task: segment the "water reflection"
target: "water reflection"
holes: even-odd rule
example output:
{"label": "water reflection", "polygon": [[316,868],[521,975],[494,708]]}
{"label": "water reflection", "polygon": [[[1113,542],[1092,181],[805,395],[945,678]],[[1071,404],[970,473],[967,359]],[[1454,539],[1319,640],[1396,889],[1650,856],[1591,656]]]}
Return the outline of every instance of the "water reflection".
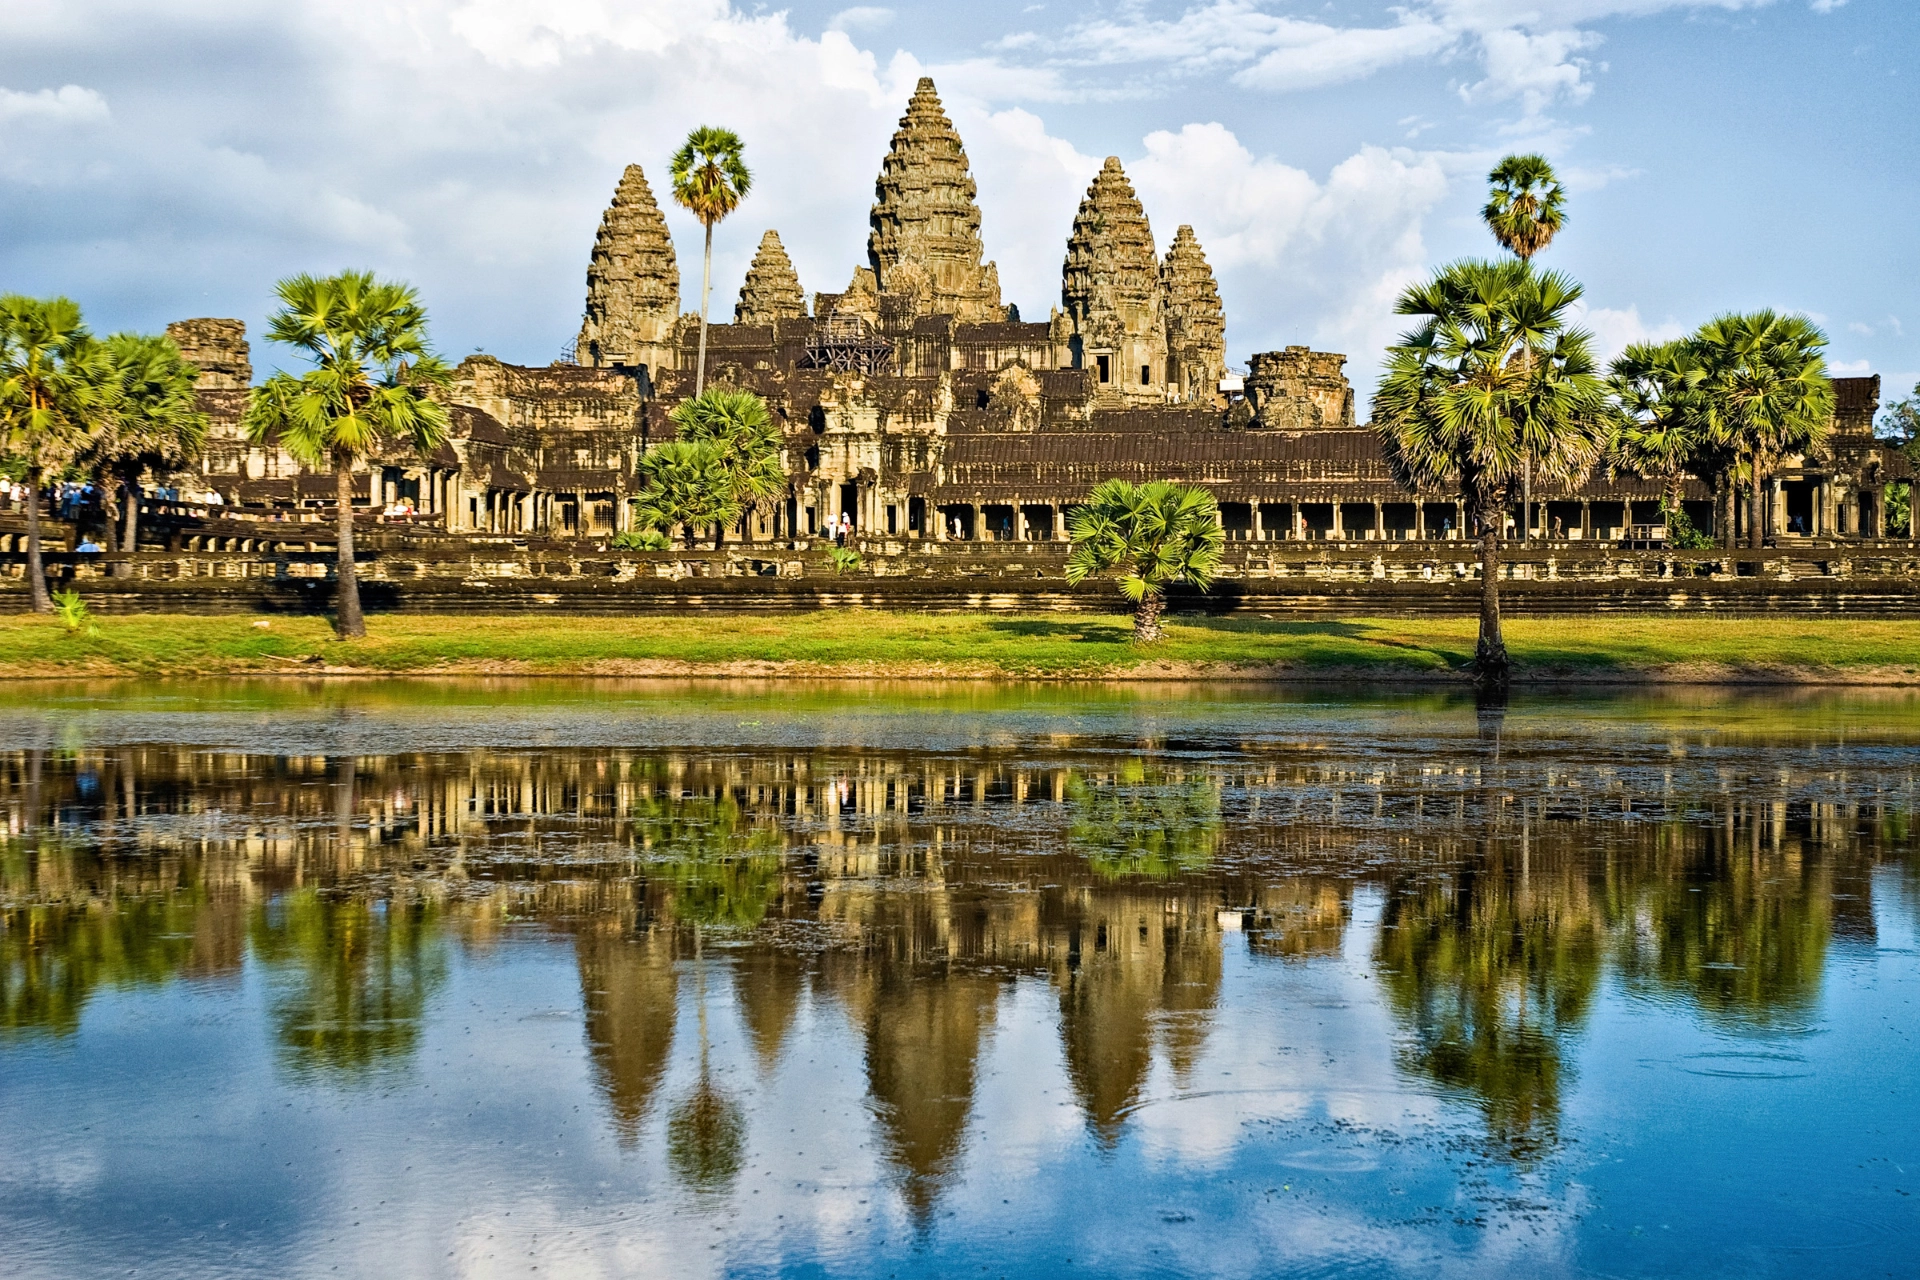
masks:
{"label": "water reflection", "polygon": [[[1183,1092],[1219,1036],[1229,958],[1280,967],[1339,958],[1354,936],[1357,892],[1381,903],[1367,954],[1407,1077],[1474,1108],[1489,1147],[1525,1167],[1557,1150],[1595,999],[1610,974],[1644,998],[1684,1004],[1715,1025],[1760,1032],[1810,1019],[1836,942],[1872,941],[1874,869],[1894,862],[1912,887],[1912,760],[1834,766],[1818,744],[1771,758],[1693,762],[1700,739],[1624,758],[1589,742],[1517,750],[1514,723],[1490,707],[1466,720],[1451,751],[1293,742],[1258,749],[1171,740],[957,751],[552,749],[343,757],[261,756],[158,746],[0,755],[0,1018],[10,1034],[72,1037],[97,992],[262,972],[279,1067],[293,1080],[352,1081],[415,1062],[451,965],[514,930],[532,929],[571,946],[590,1071],[619,1144],[632,1150],[656,1130],[680,1183],[713,1200],[737,1190],[756,1135],[755,1084],[775,1079],[805,1009],[832,1011],[856,1038],[877,1146],[911,1215],[924,1223],[964,1169],[988,1052],[1015,982],[1044,983],[1077,1121],[1101,1151],[1122,1144],[1157,1071]],[[693,1074],[675,1078],[676,1040],[689,1013],[698,1028]],[[737,1026],[748,1072],[720,1070],[721,1026]]]}

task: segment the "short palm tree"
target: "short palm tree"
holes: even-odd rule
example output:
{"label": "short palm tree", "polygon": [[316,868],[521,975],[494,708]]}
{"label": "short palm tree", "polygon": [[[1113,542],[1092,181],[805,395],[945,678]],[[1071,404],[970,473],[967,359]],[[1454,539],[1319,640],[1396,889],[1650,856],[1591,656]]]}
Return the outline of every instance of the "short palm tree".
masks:
{"label": "short palm tree", "polygon": [[687,548],[693,549],[698,529],[706,525],[724,525],[737,517],[741,509],[732,489],[729,462],[719,446],[705,441],[675,440],[645,453],[638,466],[643,480],[635,517],[641,525],[670,532],[674,526],[683,526]]}
{"label": "short palm tree", "polygon": [[[680,403],[670,414],[682,441],[711,444],[719,451],[729,497],[740,512],[760,511],[786,486],[785,439],[761,397],[747,390],[716,386]],[[723,544],[725,527],[716,528],[716,547]]]}
{"label": "short palm tree", "polygon": [[1706,470],[1701,464],[1707,452],[1706,417],[1702,388],[1705,372],[1691,342],[1683,339],[1660,343],[1632,343],[1611,363],[1608,383],[1621,418],[1613,439],[1609,460],[1611,466],[1661,483],[1664,510],[1671,514],[1683,512],[1682,497],[1687,474]]}
{"label": "short palm tree", "polygon": [[1211,492],[1202,488],[1166,482],[1132,483],[1114,478],[1096,486],[1085,503],[1069,514],[1068,530],[1072,545],[1065,569],[1066,580],[1076,584],[1096,574],[1116,572],[1122,592],[1134,605],[1134,641],[1149,644],[1162,638],[1160,622],[1167,587],[1183,582],[1205,590],[1216,574],[1224,543],[1217,503]]}
{"label": "short palm tree", "polygon": [[1550,163],[1538,154],[1506,156],[1489,174],[1490,196],[1482,211],[1483,220],[1500,244],[1525,262],[1547,247],[1566,221],[1564,191]]}
{"label": "short palm tree", "polygon": [[356,462],[402,441],[423,455],[439,447],[447,437],[448,413],[431,395],[449,384],[452,372],[427,346],[427,316],[415,290],[401,283],[377,281],[372,273],[348,271],[326,279],[302,274],[281,281],[275,290],[283,307],[269,319],[268,337],[305,353],[316,367],[299,377],[279,371],[252,392],[244,423],[247,435],[255,444],[279,446],[304,467],[332,470],[336,480],[337,530],[336,631],[342,639],[366,635],[354,562],[353,469]]}
{"label": "short palm tree", "polygon": [[1384,375],[1373,402],[1372,419],[1397,478],[1410,490],[1450,489],[1461,497],[1481,541],[1482,601],[1474,670],[1481,683],[1499,685],[1508,679],[1509,661],[1501,629],[1498,589],[1501,532],[1508,506],[1526,468],[1571,485],[1581,481],[1607,448],[1613,424],[1605,405],[1605,385],[1595,369],[1591,337],[1569,325],[1569,313],[1583,291],[1578,284],[1555,272],[1538,273],[1524,259],[1491,262],[1464,260],[1441,269],[1431,281],[1409,288],[1397,302],[1396,313],[1421,317],[1422,324],[1389,349]]}
{"label": "short palm tree", "polygon": [[704,366],[707,342],[713,228],[733,211],[750,190],[752,178],[742,159],[743,142],[732,130],[703,125],[693,130],[669,164],[674,200],[699,218],[705,230],[700,338],[695,392],[704,391]]}
{"label": "short palm tree", "polygon": [[0,452],[23,462],[27,492],[28,574],[32,610],[44,613],[53,609],[45,578],[39,512],[41,491],[49,474],[56,477],[83,449],[103,413],[110,410],[110,382],[104,375],[100,345],[85,326],[78,305],[63,297],[42,300],[18,295],[0,296]]}
{"label": "short palm tree", "polygon": [[118,333],[107,338],[103,350],[113,405],[81,459],[98,478],[111,510],[124,494],[125,505],[117,538],[110,532],[109,545],[117,540],[121,551],[131,553],[137,549],[140,478],[146,473],[177,469],[193,463],[205,447],[209,420],[198,408],[194,389],[199,370],[187,362],[174,342],[165,336]]}
{"label": "short palm tree", "polygon": [[1752,549],[1765,546],[1764,485],[1783,459],[1815,451],[1823,444],[1831,426],[1835,398],[1823,356],[1827,337],[1807,318],[1764,310],[1746,315],[1723,315],[1703,325],[1693,340],[1703,370],[1702,395],[1709,439],[1731,456],[1731,471],[1745,474],[1749,487],[1749,538]]}

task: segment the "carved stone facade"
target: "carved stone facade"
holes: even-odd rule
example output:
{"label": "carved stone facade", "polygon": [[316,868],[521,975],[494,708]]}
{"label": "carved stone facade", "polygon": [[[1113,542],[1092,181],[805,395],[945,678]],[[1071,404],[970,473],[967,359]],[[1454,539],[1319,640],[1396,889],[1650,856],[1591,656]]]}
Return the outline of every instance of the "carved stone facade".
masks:
{"label": "carved stone facade", "polygon": [[763,237],[745,278],[735,312],[735,324],[768,325],[776,321],[804,317],[807,312],[806,298],[790,259],[776,231],[768,230]]}
{"label": "carved stone facade", "polygon": [[1345,356],[1296,346],[1280,351],[1252,355],[1244,389],[1252,414],[1252,426],[1268,429],[1297,430],[1320,427],[1353,427],[1355,397],[1342,371]]}
{"label": "carved stone facade", "polygon": [[985,262],[975,184],[961,140],[942,107],[931,78],[922,77],[918,84],[882,164],[870,217],[869,257],[878,290],[913,298],[917,315],[947,315],[962,323],[1004,320],[996,265]]}
{"label": "carved stone facade", "polygon": [[578,363],[595,367],[655,367],[671,347],[679,309],[679,272],[668,227],[639,164],[628,165],[599,227],[588,268],[585,315],[576,348]]}

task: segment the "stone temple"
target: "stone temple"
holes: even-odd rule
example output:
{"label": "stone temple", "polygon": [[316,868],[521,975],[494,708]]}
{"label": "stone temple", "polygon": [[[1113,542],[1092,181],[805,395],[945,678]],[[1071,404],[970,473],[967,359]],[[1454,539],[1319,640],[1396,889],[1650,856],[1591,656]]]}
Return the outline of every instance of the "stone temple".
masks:
{"label": "stone temple", "polygon": [[[879,166],[866,257],[840,289],[806,294],[776,230],[765,229],[729,323],[710,327],[708,380],[761,393],[786,429],[789,488],[773,509],[748,515],[734,535],[745,542],[794,542],[847,514],[862,536],[906,541],[1058,541],[1066,511],[1104,478],[1188,481],[1211,488],[1234,541],[1459,539],[1464,521],[1449,495],[1414,495],[1394,483],[1373,432],[1358,421],[1343,356],[1297,346],[1251,355],[1244,376],[1228,371],[1222,296],[1194,228],[1179,226],[1164,250],[1118,158],[1106,159],[1065,233],[1059,305],[1046,320],[1027,320],[1003,303],[965,150],[929,79],[921,79]],[[376,508],[404,499],[454,533],[560,538],[601,537],[630,526],[639,458],[675,435],[668,411],[693,390],[698,310],[684,311],[677,254],[658,201],[639,164],[626,167],[588,257],[585,312],[570,361],[526,368],[476,354],[460,364],[452,398],[453,439],[432,458],[379,458],[365,475],[364,500]],[[1770,493],[1768,522],[1779,536],[1875,536],[1883,530],[1882,486],[1905,466],[1872,443],[1878,378],[1839,379],[1836,430],[1825,457],[1785,469]],[[241,508],[331,505],[333,480],[304,474],[282,453],[246,446],[237,427],[250,373],[244,327],[234,320],[192,320],[169,329],[203,370],[202,399],[216,422],[204,483]],[[1578,492],[1535,493],[1533,533],[1562,539],[1618,539],[1659,518],[1656,483],[1600,474]],[[1713,522],[1707,490],[1689,487],[1688,510],[1703,529]],[[722,233],[752,235],[750,204]]]}

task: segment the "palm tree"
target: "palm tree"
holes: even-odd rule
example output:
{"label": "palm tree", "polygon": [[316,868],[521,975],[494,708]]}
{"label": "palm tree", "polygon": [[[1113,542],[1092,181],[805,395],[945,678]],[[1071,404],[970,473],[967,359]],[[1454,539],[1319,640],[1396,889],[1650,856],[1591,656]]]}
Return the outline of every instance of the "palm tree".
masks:
{"label": "palm tree", "polygon": [[1706,414],[1701,387],[1706,375],[1691,341],[1675,340],[1666,343],[1633,343],[1611,364],[1609,385],[1621,418],[1612,443],[1610,465],[1662,483],[1663,507],[1671,523],[1677,515],[1684,522],[1683,491],[1687,474],[1706,469],[1700,464],[1708,451]]}
{"label": "palm tree", "polygon": [[1708,437],[1731,454],[1734,469],[1745,473],[1750,488],[1749,545],[1756,550],[1765,546],[1764,484],[1782,459],[1819,449],[1830,429],[1835,399],[1823,357],[1827,339],[1822,331],[1807,318],[1764,310],[1745,315],[1722,315],[1702,326],[1694,340],[1704,371],[1702,386]]}
{"label": "palm tree", "polygon": [[[1525,262],[1547,247],[1565,222],[1564,192],[1550,163],[1538,154],[1506,156],[1489,174],[1490,196],[1482,211],[1483,221],[1502,246]],[[1521,482],[1521,504],[1520,541],[1529,541],[1533,514],[1531,496],[1532,460],[1523,458]]]}
{"label": "palm tree", "polygon": [[1422,324],[1389,350],[1384,376],[1373,402],[1372,419],[1397,478],[1410,489],[1450,488],[1464,500],[1481,540],[1482,603],[1474,670],[1481,684],[1504,685],[1510,665],[1501,630],[1498,591],[1500,539],[1507,505],[1527,466],[1567,484],[1578,483],[1603,454],[1613,426],[1605,410],[1605,385],[1595,370],[1591,336],[1568,325],[1568,314],[1583,292],[1577,283],[1555,272],[1537,273],[1526,260],[1461,262],[1442,268],[1430,282],[1409,288],[1397,302],[1396,313],[1423,317]]}
{"label": "palm tree", "polygon": [[[785,487],[784,436],[772,418],[763,399],[750,391],[716,386],[680,403],[670,414],[682,441],[710,444],[719,451],[727,492],[734,505],[744,512],[759,511]],[[724,542],[724,525],[716,528],[716,549]]]}
{"label": "palm tree", "polygon": [[39,518],[40,493],[49,471],[56,475],[84,446],[102,410],[106,388],[99,345],[84,324],[78,306],[64,296],[41,300],[18,295],[0,296],[0,451],[23,461],[27,492],[28,566],[32,610],[50,613],[52,605],[45,578]]}
{"label": "palm tree", "polygon": [[635,517],[642,525],[669,531],[676,525],[684,526],[687,548],[693,549],[698,528],[708,524],[723,525],[738,517],[740,507],[731,486],[729,462],[720,447],[710,442],[676,440],[645,453],[639,464],[643,484]]}
{"label": "palm tree", "polygon": [[448,411],[429,396],[450,383],[451,371],[427,346],[427,316],[415,290],[401,283],[376,281],[372,273],[348,271],[325,279],[302,274],[282,280],[275,289],[283,307],[269,319],[268,338],[304,351],[316,368],[298,377],[279,371],[253,392],[243,423],[248,436],[255,444],[277,444],[302,465],[316,470],[331,467],[336,479],[337,525],[337,632],[342,639],[366,635],[355,570],[353,538],[353,466],[393,441],[405,441],[422,454],[439,447],[447,437]]}
{"label": "palm tree", "polygon": [[1546,248],[1565,223],[1564,191],[1550,163],[1538,154],[1506,156],[1489,174],[1490,196],[1482,211],[1483,220],[1500,244],[1525,262]]}
{"label": "palm tree", "polygon": [[704,363],[706,354],[713,228],[734,210],[751,189],[751,174],[742,161],[743,144],[739,136],[730,130],[703,125],[693,130],[669,164],[674,200],[699,218],[705,230],[700,339],[695,391],[697,396],[704,388]]}
{"label": "palm tree", "polygon": [[1141,644],[1161,640],[1160,620],[1166,588],[1182,581],[1203,590],[1209,586],[1218,566],[1224,542],[1216,499],[1207,489],[1166,482],[1139,484],[1113,478],[1096,486],[1085,503],[1070,514],[1067,528],[1073,544],[1065,569],[1066,580],[1076,584],[1093,575],[1118,570],[1121,590],[1134,605],[1134,639]]}
{"label": "palm tree", "polygon": [[[97,476],[111,513],[123,492],[128,505],[120,519],[119,550],[130,554],[137,549],[140,477],[146,472],[178,469],[194,461],[205,446],[208,418],[198,409],[194,389],[199,370],[185,359],[169,337],[121,333],[110,336],[104,345],[105,365],[114,406],[93,438],[82,459]],[[108,539],[110,547],[117,540],[111,528]]]}

